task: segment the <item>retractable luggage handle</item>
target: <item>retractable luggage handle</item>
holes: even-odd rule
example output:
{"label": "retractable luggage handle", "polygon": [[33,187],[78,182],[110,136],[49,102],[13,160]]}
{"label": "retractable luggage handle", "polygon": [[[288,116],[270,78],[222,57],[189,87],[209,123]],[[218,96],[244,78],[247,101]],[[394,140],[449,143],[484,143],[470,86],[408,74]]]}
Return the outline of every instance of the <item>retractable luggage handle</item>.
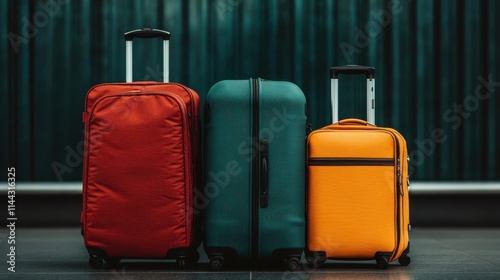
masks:
{"label": "retractable luggage handle", "polygon": [[341,74],[356,75],[361,74],[365,74],[367,79],[367,122],[371,124],[375,124],[375,71],[374,67],[363,66],[355,65],[345,65],[347,66],[335,67],[330,68],[331,88],[332,121],[332,123],[338,123],[338,76]]}
{"label": "retractable luggage handle", "polygon": [[132,42],[134,38],[163,38],[163,77],[163,82],[169,82],[169,45],[170,33],[163,30],[147,28],[140,29],[131,31],[124,33],[126,44],[126,82],[132,82]]}

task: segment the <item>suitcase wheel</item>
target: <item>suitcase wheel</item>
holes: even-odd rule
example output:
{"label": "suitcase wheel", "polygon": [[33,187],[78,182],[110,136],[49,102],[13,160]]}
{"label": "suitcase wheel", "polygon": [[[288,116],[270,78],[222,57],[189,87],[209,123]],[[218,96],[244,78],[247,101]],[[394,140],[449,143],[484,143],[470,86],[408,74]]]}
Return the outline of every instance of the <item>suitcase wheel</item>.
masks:
{"label": "suitcase wheel", "polygon": [[300,270],[301,266],[300,265],[300,260],[297,258],[290,258],[286,260],[287,265],[290,271],[296,271]]}
{"label": "suitcase wheel", "polygon": [[184,256],[179,256],[176,261],[179,268],[182,269],[186,268],[186,257]]}
{"label": "suitcase wheel", "polygon": [[92,268],[96,269],[99,269],[103,264],[103,258],[97,255],[91,255],[89,258],[89,264]]}
{"label": "suitcase wheel", "polygon": [[398,260],[399,264],[403,266],[408,266],[411,262],[411,258],[407,255],[403,255],[398,258]]}
{"label": "suitcase wheel", "polygon": [[104,260],[108,265],[113,266],[117,265],[121,260],[120,258],[116,257],[104,257]]}
{"label": "suitcase wheel", "polygon": [[386,269],[387,268],[389,264],[389,260],[388,257],[384,256],[380,257],[379,256],[376,260],[376,261],[378,268],[382,269]]}
{"label": "suitcase wheel", "polygon": [[308,262],[308,266],[311,268],[315,268],[315,269],[320,267],[325,261],[320,259],[319,257],[307,257],[306,260]]}
{"label": "suitcase wheel", "polygon": [[216,271],[221,270],[222,267],[224,262],[224,258],[220,256],[215,256],[210,259],[210,266],[211,270]]}

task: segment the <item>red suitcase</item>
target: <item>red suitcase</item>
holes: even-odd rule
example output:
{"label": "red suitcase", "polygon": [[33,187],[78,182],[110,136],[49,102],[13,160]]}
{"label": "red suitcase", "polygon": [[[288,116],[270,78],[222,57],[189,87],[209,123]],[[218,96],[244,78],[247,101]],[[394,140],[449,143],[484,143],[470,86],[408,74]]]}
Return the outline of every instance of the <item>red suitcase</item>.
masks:
{"label": "red suitcase", "polygon": [[[85,127],[85,151],[83,177],[83,209],[81,219],[85,245],[90,255],[89,264],[94,268],[99,268],[104,260],[111,265],[123,258],[149,258],[176,259],[180,267],[197,262],[200,236],[199,220],[193,213],[193,197],[197,174],[199,170],[199,97],[194,91],[182,85],[168,82],[168,42],[170,36],[169,32],[153,29],[143,29],[125,33],[127,48],[127,83],[102,84],[93,87],[87,94],[83,116]],[[161,37],[164,43],[164,82],[132,82],[132,40],[136,37],[146,38]]]}

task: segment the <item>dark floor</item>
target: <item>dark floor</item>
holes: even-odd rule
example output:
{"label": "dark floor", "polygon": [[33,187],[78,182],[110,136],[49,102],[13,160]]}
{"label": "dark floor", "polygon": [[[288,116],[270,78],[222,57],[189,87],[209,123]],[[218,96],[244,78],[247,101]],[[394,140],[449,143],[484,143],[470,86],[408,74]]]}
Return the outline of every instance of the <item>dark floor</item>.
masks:
{"label": "dark floor", "polygon": [[309,269],[305,264],[302,271],[294,272],[283,271],[275,267],[262,267],[256,268],[240,267],[220,272],[208,272],[208,259],[202,251],[200,263],[188,270],[179,270],[173,261],[142,261],[126,260],[114,269],[104,267],[98,270],[91,269],[87,263],[88,257],[78,228],[53,228],[49,229],[27,228],[18,228],[16,232],[16,273],[9,272],[6,260],[9,248],[7,242],[8,233],[6,229],[0,230],[0,279],[298,279],[443,279],[457,280],[468,279],[500,279],[500,228],[490,229],[434,229],[418,228],[411,231],[412,263],[407,267],[401,267],[396,263],[385,270],[377,269],[374,262],[365,262],[349,263],[337,261],[329,261],[318,269]]}

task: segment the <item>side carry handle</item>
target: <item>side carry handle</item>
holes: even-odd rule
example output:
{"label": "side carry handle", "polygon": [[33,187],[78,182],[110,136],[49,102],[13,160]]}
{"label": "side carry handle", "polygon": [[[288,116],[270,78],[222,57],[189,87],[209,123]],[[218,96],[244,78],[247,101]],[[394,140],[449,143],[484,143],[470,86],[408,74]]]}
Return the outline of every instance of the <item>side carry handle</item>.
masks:
{"label": "side carry handle", "polygon": [[147,28],[135,30],[124,33],[126,44],[126,82],[132,82],[132,70],[133,66],[132,59],[132,43],[134,38],[162,38],[163,40],[163,82],[169,82],[169,45],[170,33],[163,30]]}
{"label": "side carry handle", "polygon": [[260,208],[264,208],[268,207],[268,191],[269,193],[268,186],[268,140],[266,139],[261,139],[260,142],[260,161],[261,159],[260,168]]}
{"label": "side carry handle", "polygon": [[375,124],[375,68],[373,67],[354,65],[345,65],[347,66],[334,67],[330,68],[331,88],[332,121],[332,123],[338,123],[338,78],[340,74],[354,75],[365,74],[367,79],[367,101],[366,105],[367,113],[367,121],[372,124]]}

